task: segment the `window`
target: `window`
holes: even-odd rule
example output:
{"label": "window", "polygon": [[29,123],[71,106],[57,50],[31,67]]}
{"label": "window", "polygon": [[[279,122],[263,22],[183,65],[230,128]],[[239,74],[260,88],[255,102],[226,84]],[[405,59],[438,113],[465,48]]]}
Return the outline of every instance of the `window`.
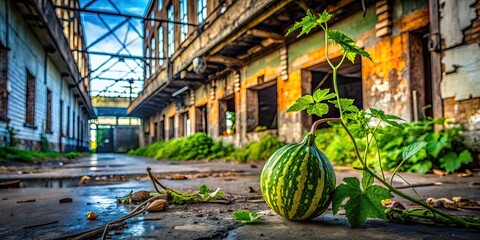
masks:
{"label": "window", "polygon": [[247,89],[247,132],[256,132],[268,129],[277,129],[277,87],[275,82],[270,82],[270,83],[257,86],[253,88]]}
{"label": "window", "polygon": [[52,131],[52,94],[50,90],[48,88],[47,91],[47,103],[46,108],[47,106],[46,113],[46,123],[45,130],[47,133],[51,133]]}
{"label": "window", "polygon": [[145,70],[146,78],[148,79],[150,76],[150,51],[148,47],[147,47],[145,51],[146,51],[145,53],[146,57],[145,64]]}
{"label": "window", "polygon": [[76,113],[75,115],[75,111],[73,111],[73,115],[72,116],[73,120],[72,127],[72,138],[75,139],[75,129],[76,123],[75,119],[76,121],[75,117]]}
{"label": "window", "polygon": [[197,0],[197,18],[198,24],[202,23],[207,17],[207,0]]}
{"label": "window", "polygon": [[70,115],[70,106],[68,106],[67,109],[67,116],[66,123],[67,121],[66,137],[69,138],[70,138],[71,134],[70,136],[70,118],[71,120]]}
{"label": "window", "polygon": [[8,115],[7,116],[8,108],[8,94],[9,94],[7,89],[8,73],[8,51],[4,46],[0,44],[0,120],[6,120]]}
{"label": "window", "polygon": [[[182,23],[186,23],[188,22],[187,5],[187,0],[180,0],[180,20]],[[180,27],[180,42],[184,42],[187,37],[188,31],[188,25],[184,24],[181,24]]]}
{"label": "window", "polygon": [[34,127],[35,125],[35,86],[36,80],[34,76],[27,71],[26,95],[26,112],[25,125],[30,127]]}
{"label": "window", "polygon": [[[174,41],[174,24],[170,22],[169,22],[167,26],[168,26],[167,30],[168,40],[168,57],[171,57],[173,54],[175,50]],[[174,21],[174,10],[173,5],[169,7],[168,12],[168,20],[170,21]]]}
{"label": "window", "polygon": [[[152,19],[156,18],[155,17],[155,13],[156,12],[152,11],[150,17]],[[151,20],[151,26],[153,27],[155,25],[155,21],[153,20]]]}
{"label": "window", "polygon": [[158,29],[158,50],[159,66],[163,65],[164,51],[164,33],[163,28],[161,25]]}
{"label": "window", "polygon": [[158,0],[157,5],[159,13],[160,12],[163,6],[163,1],[162,0]]}
{"label": "window", "polygon": [[156,71],[156,60],[154,58],[156,57],[155,48],[155,36],[153,35],[151,39],[150,48],[151,46],[151,74],[153,75]]}

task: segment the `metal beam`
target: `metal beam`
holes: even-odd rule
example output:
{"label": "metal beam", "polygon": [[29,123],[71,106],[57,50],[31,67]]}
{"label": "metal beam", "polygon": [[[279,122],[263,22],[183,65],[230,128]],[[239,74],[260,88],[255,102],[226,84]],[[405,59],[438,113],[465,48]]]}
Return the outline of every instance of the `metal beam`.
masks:
{"label": "metal beam", "polygon": [[118,16],[130,18],[135,19],[141,19],[147,21],[163,22],[177,24],[182,25],[186,25],[196,27],[199,25],[191,23],[186,22],[174,21],[163,19],[146,17],[142,17],[140,16],[127,14],[110,12],[94,10],[89,9],[77,8],[70,7],[68,6],[54,5],[55,8],[63,9],[66,10],[71,11],[88,13],[97,14],[101,14],[114,16]]}
{"label": "metal beam", "polygon": [[[144,61],[148,58],[141,56],[135,56],[119,54],[109,53],[92,51],[84,50],[77,50],[75,49],[71,51],[74,51],[84,53],[86,53],[96,55],[100,55],[116,57],[121,58],[140,59]],[[160,60],[165,60],[168,58],[164,57],[163,58],[157,57],[151,57],[147,59]]]}

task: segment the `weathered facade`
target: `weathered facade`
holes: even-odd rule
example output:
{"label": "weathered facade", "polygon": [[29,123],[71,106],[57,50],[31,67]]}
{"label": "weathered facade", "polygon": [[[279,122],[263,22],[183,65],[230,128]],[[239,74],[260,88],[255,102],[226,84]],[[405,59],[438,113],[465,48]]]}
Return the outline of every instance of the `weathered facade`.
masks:
{"label": "weathered facade", "polygon": [[[182,1],[152,1],[145,23],[145,51],[146,61],[145,89],[128,109],[130,114],[144,119],[141,136],[144,145],[158,140],[182,136],[201,131],[239,146],[256,139],[265,131],[276,134],[286,142],[299,141],[314,119],[305,113],[287,113],[286,109],[299,97],[320,88],[331,88],[330,71],[325,56],[324,33],[318,29],[299,39],[294,36],[284,37],[286,31],[304,16],[307,8],[319,13],[326,9],[334,15],[329,26],[344,32],[370,53],[374,61],[357,58],[355,64],[344,63],[339,71],[339,89],[342,96],[356,99],[355,104],[364,109],[375,107],[400,116],[408,121],[425,118],[423,108],[432,105],[425,112],[429,116],[450,118],[469,127],[469,145],[479,148],[480,98],[479,60],[480,2],[475,0],[367,1],[364,13],[360,1],[280,1],[270,0],[248,1]],[[333,62],[338,62],[341,55],[338,48],[330,47],[329,52]],[[173,20],[178,23],[150,21],[155,18]]]}
{"label": "weathered facade", "polygon": [[[84,150],[89,149],[89,128],[88,119],[94,116],[89,93],[88,64],[88,56],[80,52],[84,47],[82,27],[78,16],[68,15],[65,11],[55,9],[52,1],[32,0],[22,0],[18,1],[0,0],[0,7],[0,138],[0,146],[8,145],[11,140],[7,126],[14,130],[19,147],[25,149],[40,149],[41,134],[48,140],[51,150],[61,151]],[[68,1],[73,6],[78,6],[78,1]]]}

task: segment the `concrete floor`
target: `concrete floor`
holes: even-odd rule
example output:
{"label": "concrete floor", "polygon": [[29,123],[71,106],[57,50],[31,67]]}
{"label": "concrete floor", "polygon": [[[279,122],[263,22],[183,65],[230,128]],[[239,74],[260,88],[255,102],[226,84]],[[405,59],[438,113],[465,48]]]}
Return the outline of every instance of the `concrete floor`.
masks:
{"label": "concrete floor", "polygon": [[[75,163],[48,169],[44,173],[24,174],[0,174],[0,181],[19,179],[31,186],[49,186],[55,187],[31,187],[0,190],[0,239],[50,239],[100,226],[131,211],[133,207],[116,204],[116,197],[122,197],[131,191],[146,190],[154,190],[151,184],[145,177],[145,168],[150,167],[159,176],[169,176],[180,174],[195,175],[214,172],[213,176],[183,180],[160,180],[167,186],[180,190],[195,190],[201,183],[213,188],[221,187],[227,194],[244,195],[259,195],[259,174],[263,163],[246,164],[230,163],[220,161],[208,162],[181,162],[161,161],[114,154],[100,154],[84,158]],[[306,222],[291,222],[271,213],[265,203],[234,203],[229,205],[205,203],[186,206],[170,205],[167,211],[156,213],[147,213],[128,220],[126,229],[109,232],[113,239],[326,239],[480,239],[480,231],[468,229],[420,224],[399,224],[378,220],[369,220],[359,229],[350,229],[344,215],[333,216],[330,210],[316,219]],[[480,176],[461,178],[454,176],[439,177],[434,175],[403,174],[412,184],[436,182],[443,182],[442,186],[417,187],[422,197],[448,197],[459,196],[480,202]],[[232,219],[231,212],[239,209],[246,209],[261,213],[261,218],[257,223],[244,225]],[[342,179],[355,173],[347,168],[338,168],[337,173],[337,184]],[[78,186],[79,177],[86,175],[92,178],[87,186]],[[84,216],[91,211],[95,212],[101,216],[95,221],[86,220]],[[60,204],[58,199],[72,198],[73,202]],[[480,215],[478,211],[455,213]],[[21,203],[16,202],[35,198],[35,202]],[[43,226],[29,227],[29,225],[51,223]],[[248,193],[248,187],[254,188],[255,193]],[[59,179],[70,180],[59,185]],[[407,202],[396,199],[406,205]]]}

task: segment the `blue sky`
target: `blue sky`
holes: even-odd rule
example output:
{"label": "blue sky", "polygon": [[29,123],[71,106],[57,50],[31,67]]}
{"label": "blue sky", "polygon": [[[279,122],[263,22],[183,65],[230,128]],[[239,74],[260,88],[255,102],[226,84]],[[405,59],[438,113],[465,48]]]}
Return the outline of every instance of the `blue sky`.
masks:
{"label": "blue sky", "polygon": [[[113,28],[126,19],[120,16],[100,15],[84,12],[80,14],[84,30],[86,45],[89,46],[89,51],[109,53],[125,55],[143,56],[143,24],[141,19],[130,19],[130,23],[125,23],[112,34],[95,44],[91,46],[98,38],[108,32],[108,27]],[[99,69],[91,74],[91,95],[94,96],[100,94],[104,96],[128,96],[129,91],[128,82],[124,81],[103,80],[95,79],[95,77],[118,79],[124,78],[129,79],[143,80],[143,64],[142,60],[126,59],[120,62],[118,58],[111,58],[107,56],[90,54],[90,66],[91,70]],[[96,0],[90,5],[86,9],[117,13],[112,3],[124,14],[133,15],[143,17],[150,3],[151,0]],[[133,92],[140,92],[143,87],[143,81],[135,81]],[[91,0],[80,0],[80,7],[84,6]],[[122,50],[122,44],[127,45],[125,49]],[[101,66],[106,60],[107,63]]]}

